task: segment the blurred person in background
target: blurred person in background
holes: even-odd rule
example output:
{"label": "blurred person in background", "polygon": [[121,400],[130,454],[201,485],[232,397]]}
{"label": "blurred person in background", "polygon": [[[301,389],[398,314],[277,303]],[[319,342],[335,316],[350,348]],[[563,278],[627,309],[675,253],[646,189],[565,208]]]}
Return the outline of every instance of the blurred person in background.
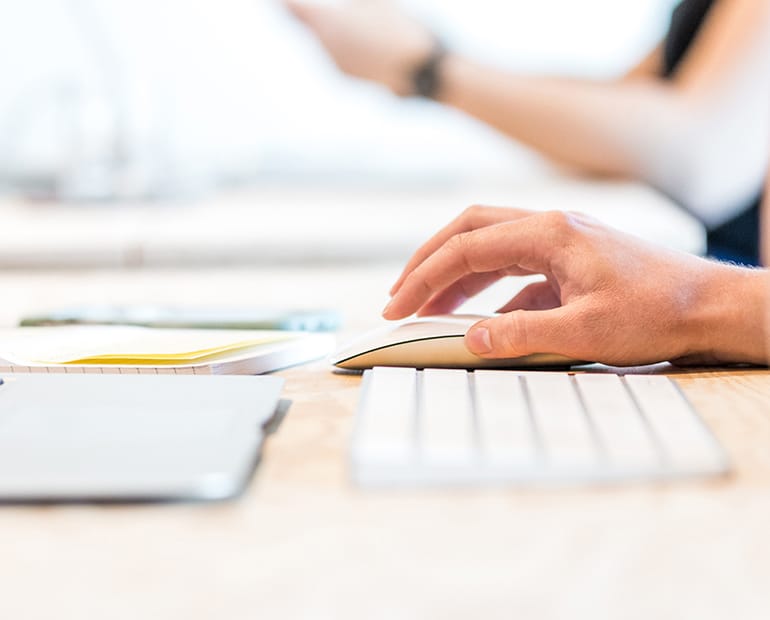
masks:
{"label": "blurred person in background", "polygon": [[324,6],[298,0],[286,0],[289,10],[313,31],[340,69],[349,75],[380,83],[399,96],[422,95],[469,114],[559,162],[587,173],[638,178],[665,192],[704,222],[708,231],[708,255],[751,265],[759,263],[759,212],[764,174],[770,153],[766,139],[770,129],[770,0],[682,0],[673,13],[668,33],[659,46],[618,80],[596,81],[518,75],[478,63],[444,48],[429,29],[402,13],[390,0],[353,1],[341,6]]}

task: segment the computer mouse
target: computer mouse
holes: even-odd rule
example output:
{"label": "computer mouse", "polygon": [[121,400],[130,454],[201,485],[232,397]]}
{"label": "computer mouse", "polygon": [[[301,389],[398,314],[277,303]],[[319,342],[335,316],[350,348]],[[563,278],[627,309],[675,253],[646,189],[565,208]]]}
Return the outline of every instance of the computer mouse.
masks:
{"label": "computer mouse", "polygon": [[337,367],[353,370],[363,370],[378,366],[392,366],[422,368],[449,368],[472,369],[495,368],[540,368],[567,367],[585,362],[554,354],[534,354],[521,357],[500,359],[487,359],[476,356],[465,347],[464,336],[472,325],[489,316],[451,314],[412,319],[373,331],[338,351],[332,356],[331,361]]}

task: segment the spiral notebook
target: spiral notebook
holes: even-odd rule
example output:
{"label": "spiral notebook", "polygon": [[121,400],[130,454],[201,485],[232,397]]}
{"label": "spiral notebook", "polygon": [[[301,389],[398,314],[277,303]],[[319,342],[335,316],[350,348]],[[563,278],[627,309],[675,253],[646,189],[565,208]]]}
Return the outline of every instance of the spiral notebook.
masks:
{"label": "spiral notebook", "polygon": [[30,372],[145,374],[261,374],[323,357],[333,349],[335,339],[330,334],[265,330],[230,330],[164,329],[122,326],[61,326],[0,329],[0,373]]}

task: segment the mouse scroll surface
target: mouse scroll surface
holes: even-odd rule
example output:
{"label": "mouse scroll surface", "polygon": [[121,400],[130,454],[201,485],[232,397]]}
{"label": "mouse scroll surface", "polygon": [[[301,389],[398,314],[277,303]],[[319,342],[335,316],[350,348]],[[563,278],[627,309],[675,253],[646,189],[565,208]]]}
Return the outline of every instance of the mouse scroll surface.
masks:
{"label": "mouse scroll surface", "polygon": [[396,366],[420,368],[460,368],[464,369],[487,368],[540,368],[566,367],[584,362],[553,354],[535,354],[517,358],[491,359],[480,358],[469,351],[464,345],[464,335],[473,324],[488,317],[479,315],[440,315],[414,319],[380,329],[365,335],[350,345],[339,350],[331,359],[332,363],[340,368],[362,370],[378,366]]}

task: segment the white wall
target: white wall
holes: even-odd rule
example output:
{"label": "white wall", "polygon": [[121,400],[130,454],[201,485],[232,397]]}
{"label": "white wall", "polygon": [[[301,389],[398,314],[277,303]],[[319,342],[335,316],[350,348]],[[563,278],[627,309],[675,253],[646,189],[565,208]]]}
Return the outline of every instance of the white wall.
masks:
{"label": "white wall", "polygon": [[[462,170],[506,173],[509,143],[471,122],[429,104],[396,101],[377,87],[352,82],[338,75],[305,32],[290,20],[276,0],[0,0],[0,169],[10,175],[69,175],[87,185],[90,178],[98,185],[104,161],[129,161],[136,186],[170,183],[179,186],[220,178],[404,177],[443,178]],[[653,45],[663,32],[672,0],[412,0],[403,4],[443,33],[452,45],[493,63],[522,71],[542,71],[601,77],[620,73]]]}

